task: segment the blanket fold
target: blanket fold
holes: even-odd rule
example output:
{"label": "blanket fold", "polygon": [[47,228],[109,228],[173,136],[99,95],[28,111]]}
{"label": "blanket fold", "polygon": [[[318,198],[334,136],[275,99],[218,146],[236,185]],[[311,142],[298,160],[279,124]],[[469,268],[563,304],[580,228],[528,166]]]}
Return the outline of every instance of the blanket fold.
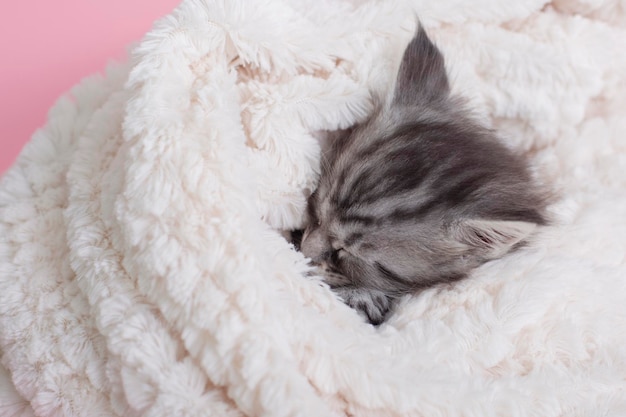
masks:
{"label": "blanket fold", "polygon": [[[390,0],[185,0],[169,15],[157,22],[133,51],[132,58],[80,83],[51,109],[47,125],[35,134],[0,184],[0,416],[447,416],[616,416],[626,414],[626,174],[626,52],[626,8],[621,2],[597,0],[458,3]],[[337,298],[282,235],[303,225],[307,195],[315,188],[324,133],[346,128],[367,119],[377,97],[390,91],[403,49],[415,30],[416,14],[444,53],[455,93],[465,96],[478,116],[509,144],[530,154],[537,177],[560,194],[551,211],[555,220],[528,248],[479,268],[470,278],[452,286],[433,288],[403,300],[387,323],[374,329]]]}

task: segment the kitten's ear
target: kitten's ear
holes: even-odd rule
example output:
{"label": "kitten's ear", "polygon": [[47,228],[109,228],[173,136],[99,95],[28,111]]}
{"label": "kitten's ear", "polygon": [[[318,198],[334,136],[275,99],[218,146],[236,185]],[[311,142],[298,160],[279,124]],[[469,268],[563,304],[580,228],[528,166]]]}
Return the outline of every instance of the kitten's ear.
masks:
{"label": "kitten's ear", "polygon": [[455,232],[457,239],[464,244],[478,250],[480,255],[487,259],[495,259],[505,254],[516,245],[531,235],[537,226],[535,223],[520,221],[486,220],[480,220],[473,219],[466,220],[457,225]]}
{"label": "kitten's ear", "polygon": [[416,34],[405,50],[399,70],[394,93],[393,104],[403,106],[410,106],[420,104],[427,104],[433,101],[445,98],[449,95],[449,85],[445,67],[444,59],[441,53],[428,37],[421,24]]}

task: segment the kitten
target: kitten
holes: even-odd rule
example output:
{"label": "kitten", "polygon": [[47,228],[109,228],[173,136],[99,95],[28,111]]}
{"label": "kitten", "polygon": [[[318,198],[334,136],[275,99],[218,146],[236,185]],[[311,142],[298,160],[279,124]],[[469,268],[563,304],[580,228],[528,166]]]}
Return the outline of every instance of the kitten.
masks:
{"label": "kitten", "polygon": [[403,55],[392,97],[380,105],[370,120],[355,128],[345,137],[334,141],[324,158],[318,187],[308,201],[309,224],[302,236],[301,251],[322,269],[326,282],[347,304],[366,316],[373,325],[383,322],[395,298],[437,284],[459,280],[484,262],[498,258],[520,245],[538,226],[546,223],[544,194],[532,183],[526,161],[499,143],[493,133],[475,122],[463,108],[460,100],[450,95],[443,57],[420,27]]}

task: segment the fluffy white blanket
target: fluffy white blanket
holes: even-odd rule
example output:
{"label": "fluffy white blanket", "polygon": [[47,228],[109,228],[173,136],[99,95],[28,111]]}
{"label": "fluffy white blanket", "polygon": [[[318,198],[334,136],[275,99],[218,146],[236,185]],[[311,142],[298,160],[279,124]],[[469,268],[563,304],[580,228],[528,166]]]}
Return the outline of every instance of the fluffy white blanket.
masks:
{"label": "fluffy white blanket", "polygon": [[[36,134],[0,184],[0,350],[4,368],[0,373],[0,415],[5,416],[502,416],[626,416],[626,14],[624,0],[411,1],[361,0],[186,0],[171,14],[157,23],[135,50],[131,62],[80,84],[51,110],[48,125]],[[552,208],[557,223],[541,232],[531,247],[479,269],[469,280],[405,299],[389,322],[377,329],[365,323],[315,278],[306,278],[307,262],[281,235],[281,231],[301,226],[306,194],[315,184],[319,153],[318,132],[346,127],[367,117],[374,95],[384,92],[394,78],[400,55],[415,27],[415,12],[446,56],[455,91],[469,97],[478,114],[512,145],[531,153],[539,177],[557,189],[562,199]]]}

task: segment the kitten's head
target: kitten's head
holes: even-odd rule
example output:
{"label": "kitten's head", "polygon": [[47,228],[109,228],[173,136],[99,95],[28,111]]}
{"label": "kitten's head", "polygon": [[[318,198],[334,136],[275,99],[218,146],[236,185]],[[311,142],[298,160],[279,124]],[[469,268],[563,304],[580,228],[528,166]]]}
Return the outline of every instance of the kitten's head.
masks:
{"label": "kitten's head", "polygon": [[498,258],[523,242],[537,226],[544,223],[545,197],[532,183],[525,161],[498,142],[492,133],[469,118],[458,100],[450,96],[448,80],[442,55],[421,27],[404,52],[392,98],[382,105],[369,121],[355,128],[343,138],[335,141],[326,155],[318,187],[309,200],[309,224],[304,233],[301,245],[301,252],[326,269],[326,278],[331,286],[357,285],[385,291],[389,295],[400,294],[431,285],[463,278],[472,269],[488,260]]}

